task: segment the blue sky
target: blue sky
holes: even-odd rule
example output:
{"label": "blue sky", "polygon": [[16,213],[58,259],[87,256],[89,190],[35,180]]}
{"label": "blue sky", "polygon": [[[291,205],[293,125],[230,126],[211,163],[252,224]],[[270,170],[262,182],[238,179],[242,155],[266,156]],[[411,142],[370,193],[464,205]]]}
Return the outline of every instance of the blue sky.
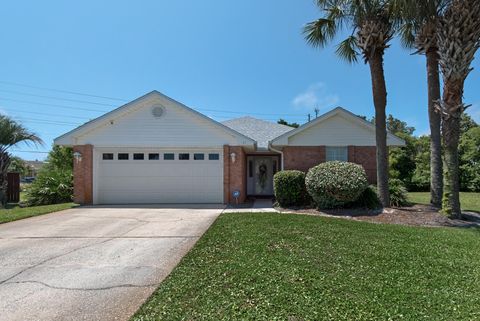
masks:
{"label": "blue sky", "polygon": [[[14,153],[26,159],[43,159],[51,146],[53,138],[128,101],[155,89],[217,120],[222,120],[248,114],[271,121],[281,118],[303,123],[316,106],[322,113],[339,105],[357,114],[373,116],[369,69],[362,63],[350,65],[336,58],[333,45],[323,50],[313,49],[306,44],[301,34],[302,26],[320,16],[312,0],[246,0],[242,1],[196,0],[169,1],[165,0],[67,1],[60,0],[30,1],[5,1],[0,12],[0,36],[2,47],[0,56],[0,112],[10,115],[41,136],[46,144],[35,153],[33,147],[17,146]],[[385,65],[388,94],[388,112],[417,128],[416,134],[429,133],[426,106],[425,61],[423,56],[412,56],[395,41],[387,52]],[[480,122],[479,62],[475,61],[465,87],[465,102],[474,105],[468,112]],[[66,91],[88,94],[93,96],[71,94]]]}

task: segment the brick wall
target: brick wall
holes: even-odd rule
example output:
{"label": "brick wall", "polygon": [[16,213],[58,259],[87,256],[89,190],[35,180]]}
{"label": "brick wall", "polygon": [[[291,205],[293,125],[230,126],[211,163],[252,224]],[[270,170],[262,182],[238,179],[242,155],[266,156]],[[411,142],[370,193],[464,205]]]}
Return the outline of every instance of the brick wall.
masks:
{"label": "brick wall", "polygon": [[[326,161],[325,146],[308,147],[294,146],[289,146],[283,148],[284,160],[284,169],[287,170],[293,170],[291,169],[300,170],[306,172],[312,167]],[[348,161],[362,165],[366,172],[369,182],[373,184],[376,183],[376,146],[348,146]]]}
{"label": "brick wall", "polygon": [[74,202],[80,204],[84,205],[88,205],[93,203],[93,145],[77,145],[73,147],[73,152],[78,152],[82,154],[81,160],[74,160]]}
{"label": "brick wall", "polygon": [[306,172],[312,167],[317,165],[325,161],[325,146],[299,147],[301,146],[289,146],[283,148],[284,162],[284,170],[300,170]]}
{"label": "brick wall", "polygon": [[[246,156],[244,151],[242,147],[236,146],[231,146],[225,145],[224,148],[224,203],[234,203],[235,201],[232,195],[233,191],[237,190],[241,192],[240,193],[239,203],[244,203],[246,199]],[[236,158],[234,164],[231,159],[231,153],[236,153]]]}
{"label": "brick wall", "polygon": [[363,166],[367,174],[368,179],[370,184],[375,184],[377,180],[376,171],[376,146],[348,146],[348,157],[349,162],[357,163]]}

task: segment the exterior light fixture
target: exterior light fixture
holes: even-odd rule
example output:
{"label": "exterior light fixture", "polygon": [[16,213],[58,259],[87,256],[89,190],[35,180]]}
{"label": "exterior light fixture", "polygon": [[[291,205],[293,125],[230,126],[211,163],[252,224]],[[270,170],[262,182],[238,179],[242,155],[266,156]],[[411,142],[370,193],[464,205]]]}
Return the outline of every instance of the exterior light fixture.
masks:
{"label": "exterior light fixture", "polygon": [[82,160],[82,154],[79,152],[74,152],[73,155],[74,159],[78,162],[81,162]]}
{"label": "exterior light fixture", "polygon": [[234,163],[235,163],[236,159],[236,153],[232,152],[233,153],[230,153],[231,162]]}

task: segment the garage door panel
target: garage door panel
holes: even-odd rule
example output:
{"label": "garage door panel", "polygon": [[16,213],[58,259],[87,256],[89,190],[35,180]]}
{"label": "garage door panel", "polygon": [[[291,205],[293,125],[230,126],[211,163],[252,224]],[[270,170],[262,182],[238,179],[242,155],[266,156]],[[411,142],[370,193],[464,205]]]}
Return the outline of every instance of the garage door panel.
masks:
{"label": "garage door panel", "polygon": [[[216,161],[204,160],[200,161],[192,160],[178,160],[178,151],[174,160],[116,160],[98,160],[99,164],[96,175],[97,179],[97,202],[101,204],[161,203],[223,203],[223,157]],[[206,156],[210,152],[222,154],[222,150],[205,151]],[[117,152],[126,153],[125,148]],[[130,157],[134,152],[130,151]]]}

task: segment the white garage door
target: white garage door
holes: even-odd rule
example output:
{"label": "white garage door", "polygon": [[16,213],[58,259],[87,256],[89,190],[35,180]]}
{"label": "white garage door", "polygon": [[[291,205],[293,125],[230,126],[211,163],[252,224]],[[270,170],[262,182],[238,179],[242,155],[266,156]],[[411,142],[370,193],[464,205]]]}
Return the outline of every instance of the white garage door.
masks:
{"label": "white garage door", "polygon": [[139,151],[117,149],[119,150],[102,150],[96,152],[97,163],[96,170],[94,168],[94,187],[96,191],[95,200],[97,204],[136,204],[175,203],[223,203],[223,150],[217,150],[179,151],[169,150],[157,150]]}

